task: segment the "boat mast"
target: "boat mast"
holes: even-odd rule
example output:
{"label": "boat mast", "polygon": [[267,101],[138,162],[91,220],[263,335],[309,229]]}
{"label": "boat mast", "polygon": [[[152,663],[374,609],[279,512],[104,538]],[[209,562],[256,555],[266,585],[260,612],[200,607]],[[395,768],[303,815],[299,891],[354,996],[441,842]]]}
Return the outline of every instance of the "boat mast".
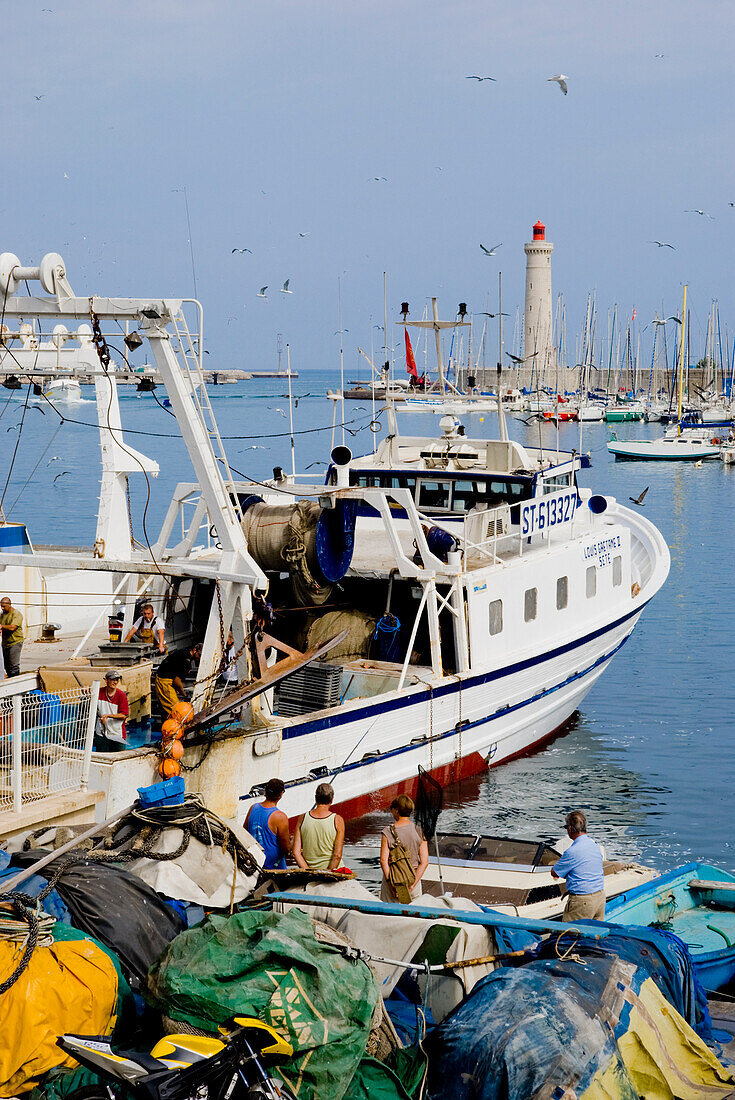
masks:
{"label": "boat mast", "polygon": [[678,391],[678,397],[677,420],[678,421],[677,434],[681,436],[681,423],[683,399],[683,374],[684,362],[685,334],[687,314],[687,285],[685,284],[683,290],[682,320],[680,337],[679,356]]}
{"label": "boat mast", "polygon": [[502,391],[501,382],[503,357],[502,296],[502,275],[499,270],[498,277],[498,308],[499,330],[499,354],[497,368],[497,399],[499,431],[501,441],[508,442],[508,437],[507,428],[502,400]]}

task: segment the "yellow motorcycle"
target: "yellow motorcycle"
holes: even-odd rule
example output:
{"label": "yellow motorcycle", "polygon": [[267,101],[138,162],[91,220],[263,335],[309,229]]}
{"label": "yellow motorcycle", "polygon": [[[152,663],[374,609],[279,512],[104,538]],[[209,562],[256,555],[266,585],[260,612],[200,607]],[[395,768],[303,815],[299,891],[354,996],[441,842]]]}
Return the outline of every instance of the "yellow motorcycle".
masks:
{"label": "yellow motorcycle", "polygon": [[293,1056],[293,1048],[272,1027],[255,1018],[235,1017],[227,1027],[219,1027],[222,1040],[197,1035],[175,1034],[166,1036],[155,1045],[149,1054],[124,1050],[112,1050],[110,1037],[65,1035],[57,1040],[58,1045],[78,1062],[105,1078],[108,1083],[83,1087],[68,1100],[117,1100],[121,1094],[136,1100],[294,1100],[293,1093],[281,1082],[270,1075],[271,1068]]}

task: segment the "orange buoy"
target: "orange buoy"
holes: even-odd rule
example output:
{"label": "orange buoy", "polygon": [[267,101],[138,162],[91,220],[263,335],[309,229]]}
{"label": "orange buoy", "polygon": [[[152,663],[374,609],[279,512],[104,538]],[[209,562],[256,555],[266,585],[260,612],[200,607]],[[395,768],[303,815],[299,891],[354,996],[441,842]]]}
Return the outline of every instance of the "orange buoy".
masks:
{"label": "orange buoy", "polygon": [[183,732],[182,730],[180,721],[174,718],[170,718],[163,722],[161,733],[161,737],[162,741],[169,741],[179,736]]}
{"label": "orange buoy", "polygon": [[184,747],[181,740],[175,739],[170,745],[168,752],[168,757],[176,761],[180,760],[182,758],[184,751]]}
{"label": "orange buoy", "polygon": [[179,776],[181,771],[180,765],[177,760],[166,757],[161,762],[158,767],[159,775],[164,779],[168,779],[174,777]]}
{"label": "orange buoy", "polygon": [[181,723],[184,724],[194,716],[194,709],[190,703],[184,701],[180,701],[173,706],[171,713],[171,718],[177,720]]}

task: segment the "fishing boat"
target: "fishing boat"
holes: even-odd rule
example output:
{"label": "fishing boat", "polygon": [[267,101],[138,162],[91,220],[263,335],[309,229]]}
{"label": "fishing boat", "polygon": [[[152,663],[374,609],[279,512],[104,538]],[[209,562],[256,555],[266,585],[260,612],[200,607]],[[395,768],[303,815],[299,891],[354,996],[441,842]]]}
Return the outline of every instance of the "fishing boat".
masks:
{"label": "fishing boat", "polygon": [[[277,467],[272,478],[257,483],[234,476],[204,386],[200,307],[177,299],[76,296],[60,256],[27,268],[7,253],[0,258],[0,282],[9,327],[22,318],[85,318],[96,336],[95,351],[105,357],[106,335],[130,325],[148,344],[193,466],[194,479],[176,486],[158,535],[143,547],[130,542],[125,489],[132,462],[122,426],[110,433],[102,415],[100,433],[119,460],[99,506],[107,518],[114,554],[104,539],[94,551],[48,550],[29,555],[37,569],[114,574],[126,632],[142,595],[163,611],[170,649],[203,641],[183,750],[188,784],[220,815],[240,818],[275,774],[287,784],[281,805],[291,817],[310,808],[319,782],[332,781],[336,804],[352,815],[383,804],[387,796],[414,789],[419,765],[445,784],[528,752],[563,728],[628,637],[670,570],[669,550],[657,529],[639,513],[580,485],[577,478],[590,464],[588,455],[525,446],[509,438],[501,404],[499,439],[468,436],[456,417],[443,417],[440,436],[402,437],[390,401],[386,436],[372,452],[355,459],[346,445],[334,445],[325,482],[301,476]],[[99,817],[135,800],[137,788],[152,780],[160,760],[146,747],[92,756],[89,786],[103,792]],[[219,685],[223,646],[232,629],[239,686],[222,696]],[[19,290],[42,275],[46,296],[28,297]],[[114,408],[116,373],[99,370]],[[11,552],[0,554],[0,565],[29,564]],[[89,659],[109,663],[116,651],[108,648]]]}
{"label": "fishing boat", "polygon": [[[561,852],[544,841],[477,835],[451,834],[436,834],[436,854],[432,854],[434,842],[430,845],[429,865],[422,880],[424,894],[439,896],[447,893],[457,898],[467,898],[478,904],[505,913],[538,919],[553,919],[561,914],[566,901],[563,883],[552,876],[551,869],[561,856]],[[606,898],[610,898],[633,889],[657,877],[657,871],[637,864],[605,859],[604,865]]]}
{"label": "fishing boat", "polygon": [[719,990],[735,979],[735,875],[706,863],[692,862],[613,898],[606,906],[606,921],[618,924],[646,926],[671,930],[688,945],[700,980],[707,990]]}
{"label": "fishing boat", "polygon": [[645,406],[640,402],[632,400],[608,405],[605,411],[605,419],[608,423],[613,422],[622,422],[639,421],[643,419],[645,414]]}

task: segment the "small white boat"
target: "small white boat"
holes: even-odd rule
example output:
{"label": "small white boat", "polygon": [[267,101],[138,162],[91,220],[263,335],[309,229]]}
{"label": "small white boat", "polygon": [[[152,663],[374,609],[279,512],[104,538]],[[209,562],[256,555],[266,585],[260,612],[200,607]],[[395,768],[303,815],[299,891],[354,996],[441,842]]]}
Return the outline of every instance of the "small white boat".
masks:
{"label": "small white boat", "polygon": [[82,400],[81,387],[79,381],[75,378],[71,376],[61,376],[55,378],[49,379],[44,387],[44,397],[53,401],[78,402]]}
{"label": "small white boat", "polygon": [[707,458],[720,458],[720,444],[705,440],[699,435],[693,437],[688,433],[682,433],[678,436],[666,437],[656,440],[611,440],[607,445],[608,451],[618,459],[676,461],[697,461]]}
{"label": "small white boat", "polygon": [[580,405],[578,412],[578,420],[584,422],[602,422],[605,418],[606,406],[600,402],[593,402]]}
{"label": "small white boat", "polygon": [[[561,851],[541,841],[478,835],[438,834],[439,861],[433,854],[434,842],[430,844],[429,866],[423,878],[424,894],[439,896],[446,892],[457,898],[468,898],[480,905],[488,906],[500,912],[536,919],[552,919],[561,914],[565,903],[563,883],[551,875],[551,869],[560,857]],[[609,899],[658,877],[656,870],[636,864],[604,859],[605,894]]]}

